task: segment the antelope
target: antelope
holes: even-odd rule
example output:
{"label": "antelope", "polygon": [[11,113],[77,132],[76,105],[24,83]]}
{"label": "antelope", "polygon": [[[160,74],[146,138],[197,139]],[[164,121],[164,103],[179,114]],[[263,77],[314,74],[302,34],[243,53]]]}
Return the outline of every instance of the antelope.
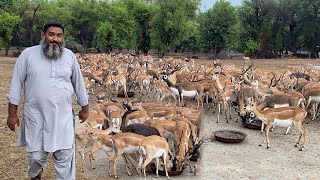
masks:
{"label": "antelope", "polygon": [[179,104],[182,105],[184,104],[184,100],[183,98],[184,96],[191,97],[196,97],[198,105],[196,106],[199,108],[201,102],[201,106],[203,107],[202,95],[204,91],[204,87],[199,83],[193,82],[183,83],[179,83],[173,84],[169,79],[168,81],[166,74],[163,78],[164,80],[172,91],[177,95],[179,96]]}
{"label": "antelope", "polygon": [[143,124],[146,120],[150,119],[150,117],[145,109],[143,108],[142,103],[138,103],[137,102],[136,107],[137,110],[132,112],[125,117],[124,121],[126,126],[132,124],[136,124],[138,123]]}
{"label": "antelope", "polygon": [[144,123],[145,124],[155,128],[159,131],[160,135],[161,136],[166,138],[167,139],[172,138],[175,131],[175,126],[177,121],[169,120],[163,120],[151,119],[153,120],[149,120]]}
{"label": "antelope", "polygon": [[[118,130],[111,127],[107,128],[109,129],[103,130],[102,130],[94,128],[88,128],[83,132],[78,134],[77,132],[76,137],[77,141],[84,147],[79,151],[80,156],[81,154],[82,160],[81,171],[83,171],[83,163],[88,155],[90,158],[90,162],[92,169],[95,169],[92,164],[93,154],[95,152],[101,149],[103,149],[107,152],[111,152],[114,150],[113,149],[108,142],[102,141],[99,142],[92,140],[92,135],[95,134],[99,134],[99,136],[105,136],[109,137],[109,136],[112,132],[114,133],[118,133],[122,132]],[[84,150],[88,144],[92,144],[91,150],[85,153],[84,154]],[[106,146],[105,148],[103,147]]]}
{"label": "antelope", "polygon": [[115,92],[117,96],[119,90],[119,86],[122,86],[123,87],[123,91],[126,98],[128,98],[127,91],[127,80],[125,75],[123,74],[113,75],[109,73],[111,72],[108,72],[107,76],[104,82],[104,84],[105,86],[110,88],[111,91],[111,84],[115,84]]}
{"label": "antelope", "polygon": [[85,122],[86,123],[88,127],[93,127],[97,128],[102,129],[102,127],[104,124],[106,117],[105,115],[101,110],[99,105],[96,105],[96,111],[92,111],[89,113],[89,117],[88,118]]}
{"label": "antelope", "polygon": [[[305,101],[303,97],[300,93],[296,92],[289,93],[291,92],[286,93],[282,93],[278,92],[278,93],[272,95],[265,98],[265,99],[262,103],[258,105],[258,109],[264,110],[268,108],[272,108],[289,107],[300,107],[300,103],[301,105],[303,101]],[[291,125],[287,127],[285,134],[286,135],[290,131],[291,127]],[[263,132],[264,126],[263,122],[262,124],[261,128],[261,132]],[[272,132],[274,127],[274,125],[271,130]],[[302,105],[303,107],[301,108],[304,108],[304,105]]]}
{"label": "antelope", "polygon": [[[131,154],[139,151],[139,147],[145,137],[144,136],[129,132],[125,132],[127,133],[120,133],[112,136],[109,141],[110,141],[114,149],[114,153],[110,159],[109,170],[109,175],[112,176],[112,175],[116,178],[118,178],[116,168],[116,163],[119,157],[123,155],[124,154]],[[111,165],[113,168],[113,172],[112,174]]]}
{"label": "antelope", "polygon": [[[164,164],[165,172],[168,179],[170,179],[167,169],[167,164],[169,161],[169,154],[170,152],[168,143],[165,138],[152,135],[154,136],[149,136],[145,138],[144,138],[139,147],[140,154],[139,165],[139,166],[142,170],[144,174],[145,180],[146,180],[146,174],[145,169],[148,164],[155,158],[156,158],[156,177],[159,177],[158,173],[159,165],[159,158],[162,157]],[[141,173],[140,176],[141,178]]]}
{"label": "antelope", "polygon": [[280,126],[288,127],[289,126],[293,123],[297,128],[300,132],[300,135],[295,147],[299,147],[298,146],[303,135],[303,142],[300,149],[301,151],[304,150],[304,145],[306,141],[307,137],[307,134],[305,129],[303,128],[302,123],[305,118],[307,114],[307,113],[304,109],[297,107],[288,107],[274,108],[270,108],[264,111],[260,110],[257,106],[253,100],[253,98],[248,98],[248,105],[246,108],[248,112],[253,112],[257,118],[261,119],[262,122],[267,125],[265,129],[264,130],[264,140],[260,145],[267,143],[267,149],[270,148],[269,139],[269,130],[273,125]]}
{"label": "antelope", "polygon": [[154,81],[156,92],[158,95],[158,96],[157,100],[161,102],[162,103],[165,98],[168,97],[172,96],[174,100],[175,104],[177,102],[176,95],[174,93],[168,86],[163,80],[162,82],[159,78],[159,80],[154,80]]}
{"label": "antelope", "polygon": [[247,103],[245,100],[245,97],[250,98],[248,97],[253,97],[256,102],[258,100],[258,96],[256,91],[250,86],[242,86],[238,92],[237,94],[238,108],[238,112],[241,117],[244,117],[246,114],[245,107]]}
{"label": "antelope", "polygon": [[312,120],[315,120],[317,116],[318,110],[317,106],[319,106],[320,100],[320,88],[318,87],[316,87],[312,89],[308,89],[308,90],[304,92],[304,95],[307,100],[307,103],[306,108],[307,110],[312,102],[313,107],[312,105],[312,111],[311,116],[312,114]]}
{"label": "antelope", "polygon": [[[175,148],[177,151],[177,157],[176,155],[177,161],[177,171],[182,171],[184,160],[185,162],[185,156],[190,146],[189,141],[191,133],[190,127],[189,126],[187,122],[183,121],[178,121],[176,124],[175,128],[175,132],[173,137],[175,144]],[[190,167],[190,172],[192,172],[191,163],[190,165],[190,161],[188,158],[189,169]]]}
{"label": "antelope", "polygon": [[109,127],[114,127],[112,128],[120,129],[122,122],[122,115],[123,115],[121,111],[112,111],[114,112],[110,112],[107,118],[108,119],[108,123]]}

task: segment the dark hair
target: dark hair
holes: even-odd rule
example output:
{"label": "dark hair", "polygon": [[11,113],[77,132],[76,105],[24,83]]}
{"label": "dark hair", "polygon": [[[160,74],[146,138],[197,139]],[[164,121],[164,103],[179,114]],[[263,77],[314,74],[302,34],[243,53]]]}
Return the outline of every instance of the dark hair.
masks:
{"label": "dark hair", "polygon": [[46,33],[48,29],[48,28],[53,27],[57,27],[62,29],[64,34],[64,28],[62,24],[57,22],[50,22],[46,24],[45,24],[42,29],[43,32]]}

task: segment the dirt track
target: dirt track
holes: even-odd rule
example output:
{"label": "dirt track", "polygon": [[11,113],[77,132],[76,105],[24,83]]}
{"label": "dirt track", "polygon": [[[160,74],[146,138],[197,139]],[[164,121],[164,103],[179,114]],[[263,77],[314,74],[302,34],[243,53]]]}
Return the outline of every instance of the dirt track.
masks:
{"label": "dirt track", "polygon": [[[209,138],[215,130],[225,129],[238,130],[245,132],[248,136],[244,142],[237,144],[226,144],[215,141],[209,141],[201,147],[202,155],[200,161],[196,163],[199,171],[196,178],[203,179],[309,179],[320,179],[319,165],[320,161],[319,142],[320,133],[319,128],[319,119],[311,122],[308,118],[309,124],[303,124],[308,133],[309,137],[306,146],[306,151],[300,152],[294,145],[299,135],[298,130],[294,127],[292,131],[287,135],[283,135],[285,129],[278,127],[275,131],[270,133],[270,138],[271,148],[266,150],[266,146],[257,146],[262,142],[263,138],[260,131],[244,128],[240,122],[235,122],[236,116],[228,124],[224,121],[216,123],[216,116],[212,112],[205,111],[202,118],[202,124],[204,128],[204,135]],[[0,123],[0,179],[28,179],[27,174],[27,156],[24,148],[19,148],[15,147],[15,133],[11,132],[6,125],[7,109],[7,101],[5,97],[8,92],[10,80],[15,58],[0,57]],[[91,170],[88,162],[85,166],[85,173],[79,172],[79,156],[77,156],[77,179],[109,179],[107,172],[107,159],[103,152],[96,155],[97,160],[94,161],[96,169]],[[296,66],[306,64],[320,65],[320,60],[282,59],[274,60],[254,60],[256,67],[260,67],[267,71],[276,70],[278,69],[283,70],[291,66]],[[55,179],[53,166],[51,161],[49,161],[49,168],[44,170],[43,179]],[[174,179],[191,179],[195,177],[186,170],[183,175],[170,178]],[[119,175],[121,179],[132,179],[125,174],[120,163],[117,167],[119,171]],[[240,65],[244,62],[240,60],[229,60],[224,62],[231,62]],[[148,179],[154,179],[155,175],[148,175]],[[197,60],[198,65],[206,61],[204,60]],[[139,175],[134,175],[134,179],[138,179]]]}

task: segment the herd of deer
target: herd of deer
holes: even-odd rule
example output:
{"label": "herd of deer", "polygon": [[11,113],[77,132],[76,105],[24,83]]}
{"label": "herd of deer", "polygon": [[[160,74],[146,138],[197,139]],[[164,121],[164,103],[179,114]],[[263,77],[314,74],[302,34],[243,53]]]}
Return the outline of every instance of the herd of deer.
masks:
{"label": "herd of deer", "polygon": [[[158,169],[164,169],[168,178],[167,170],[175,166],[177,171],[182,171],[187,161],[191,172],[193,171],[189,159],[192,148],[201,143],[199,121],[201,112],[212,108],[213,112],[218,111],[217,124],[220,120],[220,114],[224,113],[227,124],[232,117],[233,108],[243,120],[249,122],[256,118],[262,121],[262,130],[264,134],[264,140],[262,144],[267,143],[267,148],[271,147],[268,139],[269,129],[275,126],[286,127],[288,133],[292,125],[296,126],[300,132],[300,136],[296,144],[303,151],[307,136],[306,131],[303,127],[303,122],[309,112],[312,121],[319,116],[320,88],[320,72],[312,68],[302,66],[295,69],[288,69],[284,71],[267,72],[255,67],[248,58],[244,58],[243,66],[239,67],[233,64],[227,64],[216,60],[196,66],[193,59],[154,58],[150,56],[115,55],[101,54],[79,54],[78,57],[88,92],[88,96],[96,97],[98,101],[86,122],[88,127],[85,131],[76,133],[78,143],[82,145],[81,153],[83,162],[88,157],[93,160],[93,154],[101,149],[111,154],[109,161],[109,175],[117,178],[116,163],[120,155],[125,159],[127,174],[132,175],[128,168],[131,163],[139,174],[143,172],[146,179],[145,172],[148,164],[155,158],[156,162],[156,173],[158,177]],[[197,105],[195,108],[189,98],[197,98]],[[135,99],[131,99],[128,95],[130,91],[135,93]],[[117,98],[122,91],[125,98]],[[88,146],[92,147],[89,151],[83,152]],[[302,136],[304,141],[300,144]],[[205,102],[207,107],[203,107]],[[132,163],[133,159],[137,163]]]}

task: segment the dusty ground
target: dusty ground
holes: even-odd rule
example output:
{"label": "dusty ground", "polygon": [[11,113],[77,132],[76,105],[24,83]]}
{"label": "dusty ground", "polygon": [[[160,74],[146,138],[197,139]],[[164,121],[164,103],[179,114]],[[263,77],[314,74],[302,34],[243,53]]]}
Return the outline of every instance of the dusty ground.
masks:
{"label": "dusty ground", "polygon": [[[224,120],[216,124],[216,116],[210,111],[204,111],[202,118],[202,123],[205,137],[210,137],[214,131],[223,129],[244,131],[248,136],[242,143],[236,144],[226,144],[216,141],[209,141],[201,146],[201,159],[197,162],[192,163],[198,167],[198,173],[196,177],[187,170],[180,176],[170,177],[173,179],[190,179],[194,178],[203,179],[305,179],[307,180],[320,178],[319,165],[320,162],[319,141],[320,134],[319,129],[320,124],[319,119],[312,121],[306,120],[310,123],[304,124],[309,136],[306,145],[306,150],[302,152],[293,146],[299,135],[298,131],[295,127],[288,135],[284,135],[285,129],[278,127],[275,131],[270,133],[271,148],[266,150],[266,146],[257,146],[262,142],[263,138],[260,131],[244,128],[240,122],[236,122],[236,116],[227,124]],[[11,76],[15,58],[0,57],[0,132],[0,179],[27,179],[27,156],[24,148],[19,148],[15,147],[15,133],[11,132],[6,125],[7,109],[7,101],[5,96],[8,92]],[[87,179],[91,180],[109,179],[107,172],[107,159],[105,154],[102,152],[96,155],[97,160],[93,161],[96,168],[92,171],[88,163],[84,166],[85,172],[83,173],[79,171],[80,165],[80,159],[77,154],[77,179]],[[274,60],[254,60],[256,68],[257,66],[269,71],[278,69],[283,70],[291,66],[296,66],[306,64],[320,65],[320,60],[282,59]],[[52,161],[49,161],[49,167],[44,171],[43,178],[48,180],[55,179]],[[123,166],[119,164],[117,167],[120,179],[139,179],[138,175],[129,178],[123,171]],[[240,64],[244,63],[239,60],[229,60],[224,62],[230,62]],[[155,179],[153,174],[149,174],[147,179]],[[197,63],[201,63],[206,62],[198,60]],[[164,179],[164,176],[159,179]]]}

